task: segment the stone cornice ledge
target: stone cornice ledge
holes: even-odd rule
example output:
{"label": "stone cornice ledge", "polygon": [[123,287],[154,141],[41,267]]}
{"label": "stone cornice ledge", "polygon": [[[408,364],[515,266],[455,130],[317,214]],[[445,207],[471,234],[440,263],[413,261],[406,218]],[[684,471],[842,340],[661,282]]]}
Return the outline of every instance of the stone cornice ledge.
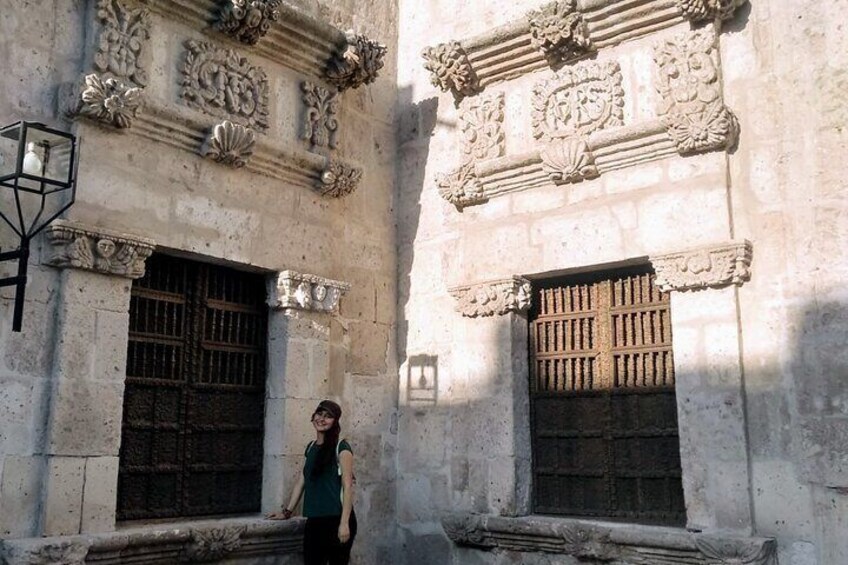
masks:
{"label": "stone cornice ledge", "polygon": [[722,533],[695,533],[676,528],[590,521],[533,516],[517,518],[469,514],[452,514],[442,518],[442,526],[448,537],[456,544],[488,550],[565,554],[588,560],[636,565],[656,565],[662,563],[701,565],[708,563],[712,565],[773,565],[777,564],[776,543],[773,539],[748,537]]}
{"label": "stone cornice ledge", "polygon": [[57,220],[46,229],[46,236],[49,246],[48,256],[43,263],[58,268],[75,268],[134,279],[142,277],[145,272],[145,261],[152,254],[156,243],[150,239],[97,227],[91,227],[64,220]]}
{"label": "stone cornice ledge", "polygon": [[260,518],[239,518],[144,526],[101,534],[21,539],[0,541],[0,562],[10,565],[82,565],[86,563],[97,563],[103,565],[116,565],[127,562],[128,556],[137,563],[170,565],[174,563],[218,561],[222,559],[255,558],[262,556],[294,555],[300,553],[305,520],[298,518],[285,521],[271,521]]}
{"label": "stone cornice ledge", "polygon": [[649,259],[656,272],[656,283],[662,291],[685,291],[709,288],[718,288],[731,285],[739,286],[750,279],[750,268],[753,256],[753,247],[751,241],[744,240],[704,246],[668,254],[651,256]]}
{"label": "stone cornice ledge", "polygon": [[507,314],[511,312],[521,313],[527,311],[531,304],[531,286],[528,280],[518,276],[514,276],[506,279],[500,279],[453,287],[448,289],[449,293],[457,300],[456,311],[465,317],[472,318]]}
{"label": "stone cornice ledge", "polygon": [[332,313],[337,311],[341,296],[351,289],[351,285],[345,282],[325,278],[310,274],[303,274],[288,270],[279,273],[271,282],[269,290],[269,298],[268,305],[272,308],[286,311],[295,310],[303,310]]}

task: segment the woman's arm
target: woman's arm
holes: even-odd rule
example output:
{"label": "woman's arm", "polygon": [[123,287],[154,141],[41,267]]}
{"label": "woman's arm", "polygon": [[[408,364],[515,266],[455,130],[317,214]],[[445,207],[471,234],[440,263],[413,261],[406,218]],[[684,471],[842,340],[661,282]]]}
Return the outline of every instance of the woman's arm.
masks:
{"label": "woman's arm", "polygon": [[352,511],[354,495],[354,489],[353,454],[347,450],[339,452],[339,461],[342,472],[343,497],[342,502],[342,513],[338,533],[339,539],[341,543],[346,543],[350,537],[349,519]]}
{"label": "woman's arm", "polygon": [[282,513],[273,513],[267,516],[270,519],[285,519],[289,518],[297,505],[303,493],[304,487],[304,478],[302,473],[298,473],[298,479],[293,489],[288,505],[285,506]]}

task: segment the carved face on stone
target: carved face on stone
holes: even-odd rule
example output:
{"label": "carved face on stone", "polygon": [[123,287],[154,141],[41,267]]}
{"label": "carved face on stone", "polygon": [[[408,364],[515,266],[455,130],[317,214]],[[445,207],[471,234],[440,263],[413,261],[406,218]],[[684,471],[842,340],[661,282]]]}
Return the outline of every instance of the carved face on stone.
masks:
{"label": "carved face on stone", "polygon": [[315,300],[319,302],[323,302],[327,295],[327,288],[323,285],[316,285],[313,290],[313,296]]}
{"label": "carved face on stone", "polygon": [[309,308],[312,304],[313,300],[312,299],[311,285],[304,281],[299,284],[295,293],[295,298],[299,305],[303,308]]}
{"label": "carved face on stone", "polygon": [[95,248],[98,255],[104,259],[108,259],[115,253],[116,249],[116,244],[112,241],[108,239],[101,239],[97,241]]}

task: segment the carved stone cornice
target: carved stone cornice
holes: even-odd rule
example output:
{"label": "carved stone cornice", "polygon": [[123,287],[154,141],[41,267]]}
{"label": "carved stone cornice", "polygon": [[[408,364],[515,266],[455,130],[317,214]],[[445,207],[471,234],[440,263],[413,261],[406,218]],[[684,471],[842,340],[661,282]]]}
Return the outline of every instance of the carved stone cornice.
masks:
{"label": "carved stone cornice", "polygon": [[753,251],[751,241],[743,240],[716,245],[700,247],[679,252],[649,257],[656,272],[656,284],[663,292],[676,291],[684,291],[708,288],[717,288],[732,285],[740,285],[749,280]]}
{"label": "carved stone cornice", "polygon": [[722,20],[726,20],[732,18],[738,8],[748,2],[748,0],[674,0],[683,17],[694,22],[708,21],[717,19]]}
{"label": "carved stone cornice", "polygon": [[241,547],[241,537],[245,530],[244,527],[233,526],[203,530],[194,530],[191,534],[191,540],[184,550],[183,560],[189,562],[205,562],[218,561],[230,555]]}
{"label": "carved stone cornice", "polygon": [[134,279],[142,277],[145,272],[145,261],[152,254],[156,243],[150,239],[96,227],[90,227],[64,220],[56,220],[46,230],[46,235],[49,246],[49,255],[44,264],[60,268],[75,268]]}
{"label": "carved stone cornice", "polygon": [[345,35],[345,45],[329,62],[326,69],[326,80],[337,87],[339,91],[357,88],[375,81],[384,64],[384,58],[387,51],[386,46],[365,36],[349,30]]}
{"label": "carved stone cornice", "polygon": [[304,104],[303,137],[313,148],[336,148],[339,123],[337,117],[340,101],[338,93],[309,81],[305,81],[301,83],[302,99]]}
{"label": "carved stone cornice", "polygon": [[298,273],[294,271],[287,270],[279,273],[270,288],[268,305],[274,309],[290,310],[290,309],[332,313],[337,311],[340,297],[350,290],[350,283],[325,278],[314,275]]}
{"label": "carved stone cornice", "polygon": [[507,314],[511,312],[519,313],[528,311],[531,303],[531,286],[529,280],[516,276],[509,278],[453,287],[447,290],[457,300],[456,309],[462,316],[472,318]]}
{"label": "carved stone cornice", "polygon": [[217,29],[243,43],[250,45],[256,45],[268,32],[272,23],[278,20],[280,15],[279,8],[283,0],[226,0],[224,5],[221,9],[220,16],[215,25]]}
{"label": "carved stone cornice", "polygon": [[323,196],[337,198],[346,196],[354,192],[358,188],[363,173],[362,169],[340,161],[334,160],[330,160],[327,165],[321,176],[321,181],[317,188],[318,192]]}
{"label": "carved stone cornice", "polygon": [[636,565],[654,565],[659,562],[672,562],[684,565],[702,565],[706,563],[717,565],[775,565],[777,556],[775,539],[747,537],[730,535],[695,533],[673,528],[624,524],[614,525],[571,519],[536,517],[509,518],[496,516],[467,514],[452,514],[442,518],[442,526],[448,537],[456,544],[488,550],[498,549],[506,551],[558,554],[568,555],[587,561],[626,563]]}
{"label": "carved stone cornice", "polygon": [[422,56],[425,61],[424,66],[431,74],[431,83],[444,92],[451,91],[456,99],[460,100],[464,97],[473,95],[477,92],[479,87],[476,75],[465,51],[459,42],[452,41],[423,49]]}
{"label": "carved stone cornice", "polygon": [[238,124],[233,124],[228,119],[214,126],[201,150],[202,155],[219,163],[236,168],[245,167],[253,152],[255,145],[255,134],[251,129]]}
{"label": "carved stone cornice", "polygon": [[556,65],[587,53],[591,50],[591,42],[588,35],[588,30],[583,16],[577,9],[577,0],[555,0],[537,10],[532,11],[527,14],[531,43],[535,48],[543,53],[549,64]]}

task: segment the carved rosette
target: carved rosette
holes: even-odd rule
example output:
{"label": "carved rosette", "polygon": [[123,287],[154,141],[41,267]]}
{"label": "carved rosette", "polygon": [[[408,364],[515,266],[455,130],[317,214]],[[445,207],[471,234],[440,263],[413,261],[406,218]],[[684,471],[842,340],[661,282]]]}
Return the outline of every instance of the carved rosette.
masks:
{"label": "carved rosette", "polygon": [[671,139],[677,147],[679,153],[683,155],[733,147],[738,136],[738,123],[734,115],[723,103],[717,60],[715,31],[710,28],[678,35],[655,46],[656,78],[656,87],[661,99],[659,113]]}
{"label": "carved rosette", "polygon": [[96,16],[101,25],[97,51],[94,56],[94,68],[105,75],[124,79],[142,87],[147,85],[148,79],[147,74],[142,65],[145,48],[150,34],[150,20],[149,11],[144,8],[130,8],[121,0],[98,0]]}
{"label": "carved rosette", "polygon": [[115,78],[103,78],[96,74],[90,74],[85,77],[74,106],[67,112],[72,116],[84,116],[98,122],[121,129],[131,127],[134,120],[143,106],[143,88],[131,86]]}
{"label": "carved rosette", "polygon": [[451,91],[458,100],[476,93],[479,87],[477,78],[465,51],[459,42],[451,41],[432,47],[427,47],[422,52],[422,56],[425,60],[424,68],[431,73],[431,83],[445,92]]}
{"label": "carved rosette", "polygon": [[441,522],[442,527],[449,539],[458,545],[470,546],[491,549],[496,547],[496,543],[485,535],[484,528],[480,526],[483,519],[479,516],[460,514],[449,514],[442,517]]}
{"label": "carved rosette", "polygon": [[745,240],[741,242],[732,242],[716,246],[703,247],[670,254],[649,257],[656,272],[656,284],[663,292],[676,291],[684,291],[708,288],[716,288],[732,285],[741,285],[750,278],[750,269],[753,251],[751,241]]}
{"label": "carved rosette", "polygon": [[531,286],[529,281],[523,278],[515,276],[511,278],[449,288],[449,293],[457,300],[456,309],[462,316],[472,318],[507,314],[511,312],[520,313],[525,312],[529,309],[531,302]]}
{"label": "carved rosette", "polygon": [[589,36],[588,29],[581,13],[577,11],[576,0],[556,0],[544,6],[540,9],[529,12],[527,16],[530,29],[530,37],[533,47],[542,52],[551,65],[556,65],[587,53],[591,50],[591,42]]}
{"label": "carved rosette", "polygon": [[363,172],[361,168],[353,166],[343,162],[334,160],[329,162],[327,168],[323,171],[318,189],[321,195],[337,198],[349,195],[357,189],[361,180]]}
{"label": "carved rosette", "polygon": [[598,177],[599,172],[595,164],[594,156],[591,151],[586,140],[581,137],[556,141],[541,150],[540,155],[544,171],[555,184],[561,184],[574,183]]}
{"label": "carved rosette", "polygon": [[216,28],[222,32],[245,44],[255,45],[266,35],[270,28],[272,23],[278,20],[280,15],[279,8],[283,0],[227,0],[221,11],[219,19],[216,23]]}
{"label": "carved rosette", "polygon": [[279,273],[270,290],[269,294],[270,298],[268,304],[271,308],[287,310],[291,309],[333,313],[337,311],[340,297],[350,290],[350,284],[342,281],[329,279],[310,274],[304,274],[288,270]]}
{"label": "carved rosette", "polygon": [[202,155],[219,163],[236,168],[244,167],[247,163],[253,152],[255,144],[255,134],[251,129],[226,120],[214,126],[201,150]]}
{"label": "carved rosette", "polygon": [[615,61],[600,62],[584,62],[559,72],[556,79],[539,82],[533,88],[531,119],[534,137],[545,141],[577,135],[585,135],[600,129],[624,125],[624,92],[622,86],[622,77],[619,64]]}
{"label": "carved rosette", "polygon": [[303,103],[305,108],[304,117],[303,137],[313,147],[324,147],[335,148],[337,144],[339,97],[337,93],[308,81],[304,81],[301,85]]}
{"label": "carved rosette", "polygon": [[694,540],[697,548],[708,559],[710,564],[721,565],[772,565],[776,563],[776,544],[774,540],[768,540],[764,542],[756,542],[737,539],[706,535],[697,535]]}
{"label": "carved rosette", "polygon": [[749,0],[675,0],[676,5],[682,16],[687,19],[694,22],[709,21],[718,19],[725,20],[732,18],[736,10]]}
{"label": "carved rosette", "polygon": [[209,562],[221,560],[241,547],[241,536],[245,529],[244,527],[227,527],[207,530],[192,530],[191,535],[191,540],[185,550],[184,560],[191,562]]}
{"label": "carved rosette", "polygon": [[182,97],[189,106],[213,116],[224,118],[264,132],[268,127],[268,81],[265,71],[258,67],[251,65],[247,59],[240,56],[233,50],[220,48],[208,42],[189,40],[184,44],[187,50],[184,64],[182,68]]}
{"label": "carved rosette", "polygon": [[460,210],[466,206],[484,203],[487,199],[477,178],[473,163],[466,163],[448,174],[438,175],[436,179],[439,195]]}
{"label": "carved rosette", "polygon": [[462,101],[458,119],[461,138],[461,150],[463,162],[481,159],[492,159],[504,155],[505,149],[505,137],[503,125],[504,117],[504,96],[502,92],[490,96],[469,98]]}
{"label": "carved rosette", "polygon": [[135,279],[142,277],[145,272],[145,261],[153,252],[155,245],[153,240],[97,228],[91,228],[67,221],[57,220],[46,229],[50,252],[45,264],[60,268],[75,268]]}
{"label": "carved rosette", "polygon": [[351,88],[355,88],[375,81],[384,64],[384,58],[387,51],[386,46],[363,35],[356,34],[351,30],[346,33],[346,43],[343,49],[329,61],[326,71],[326,79],[341,91]]}

